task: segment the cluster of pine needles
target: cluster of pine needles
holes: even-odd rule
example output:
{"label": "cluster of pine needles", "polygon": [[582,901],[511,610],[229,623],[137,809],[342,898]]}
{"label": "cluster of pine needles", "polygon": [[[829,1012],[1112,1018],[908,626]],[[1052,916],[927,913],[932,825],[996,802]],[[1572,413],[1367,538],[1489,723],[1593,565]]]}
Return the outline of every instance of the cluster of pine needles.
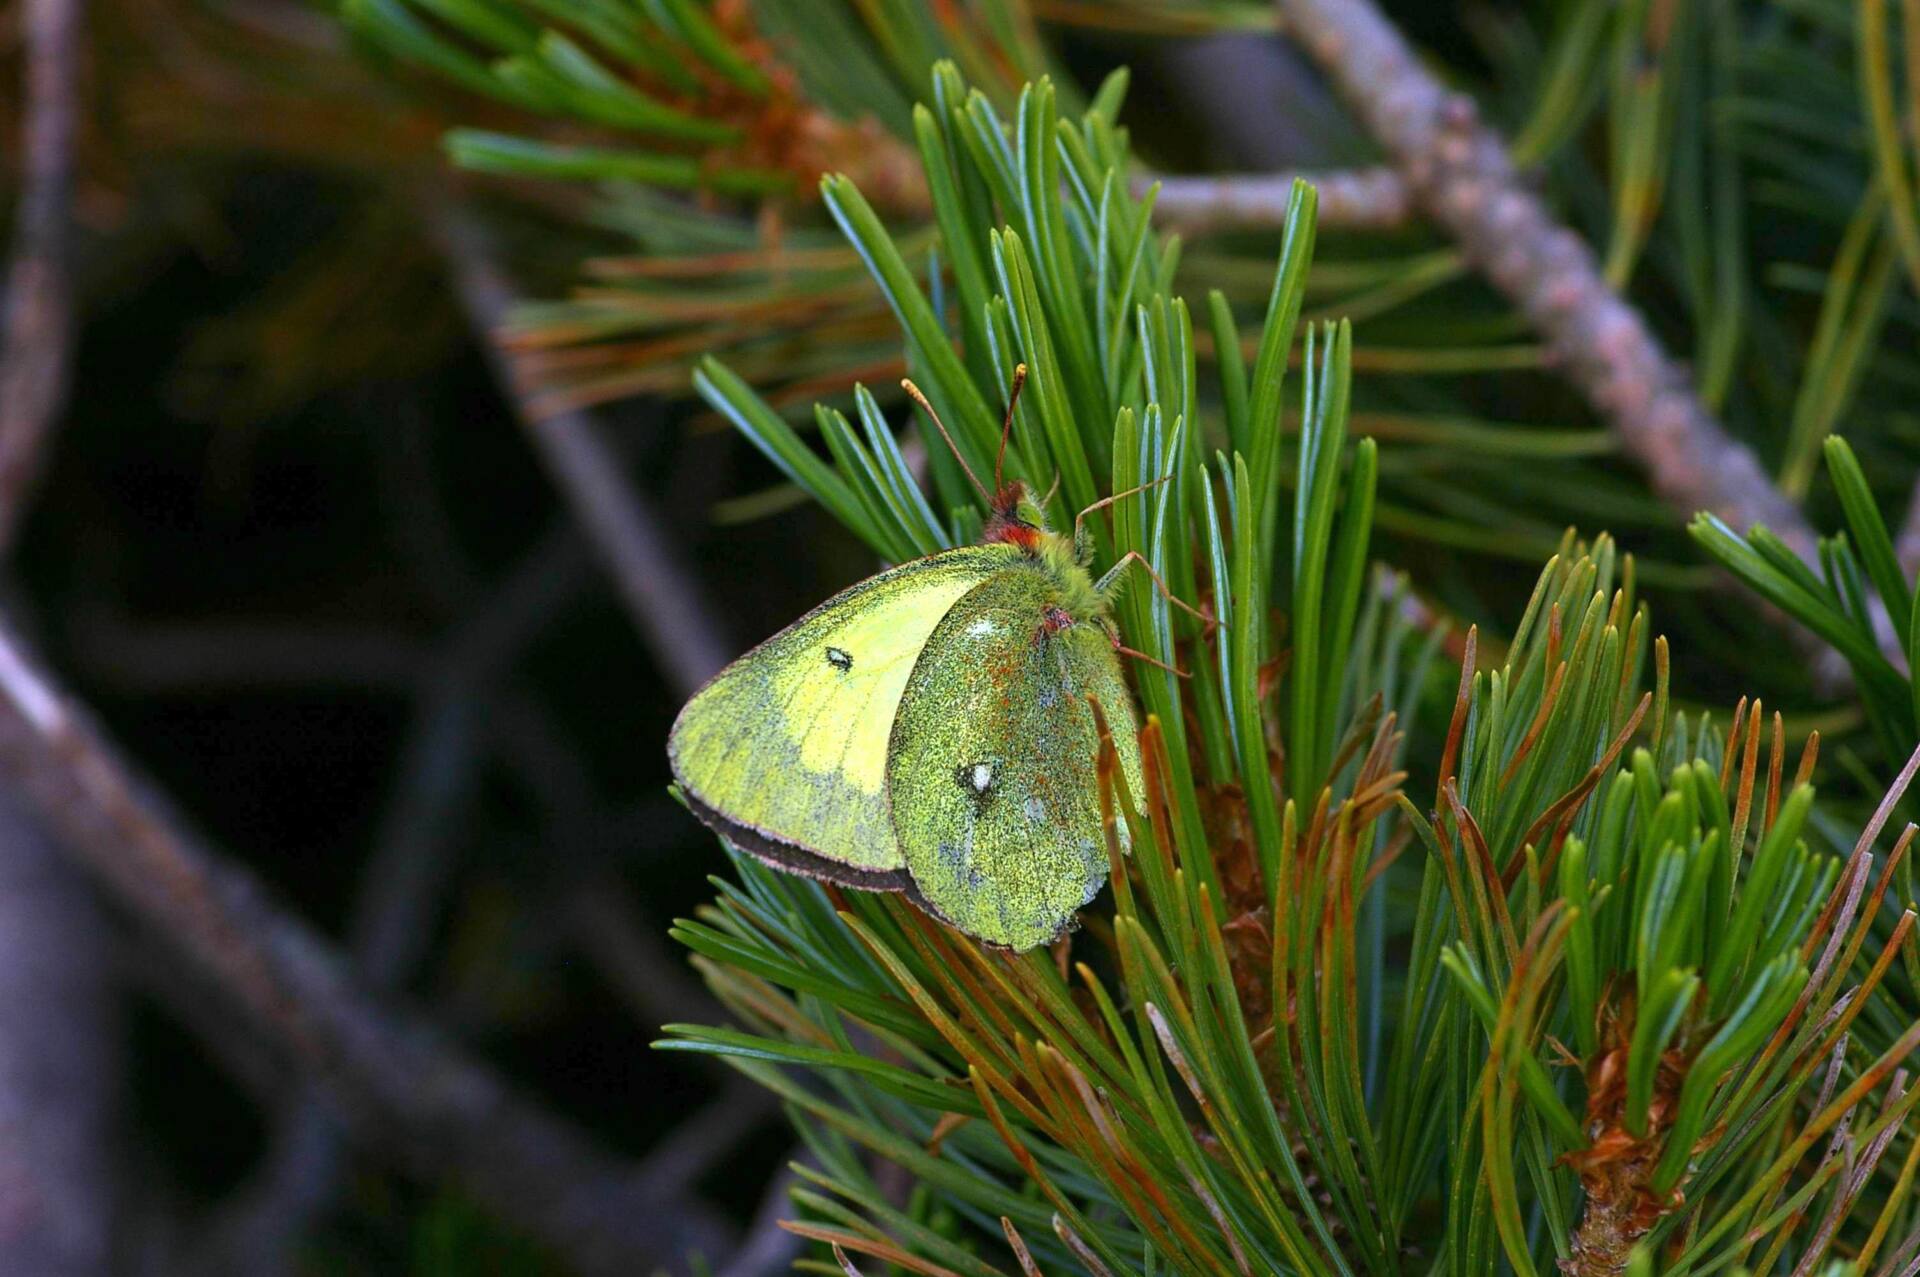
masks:
{"label": "cluster of pine needles", "polygon": [[[1841,857],[1810,785],[1819,739],[1794,744],[1758,700],[1740,702],[1726,728],[1670,704],[1667,651],[1609,538],[1562,541],[1500,654],[1425,618],[1397,578],[1368,568],[1378,450],[1346,439],[1351,341],[1345,324],[1312,325],[1296,344],[1316,199],[1299,186],[1256,336],[1218,293],[1205,310],[1218,361],[1202,387],[1192,313],[1169,289],[1178,242],[1161,242],[1128,184],[1116,78],[1078,119],[1061,119],[1046,81],[1028,87],[1009,121],[944,65],[915,120],[941,255],[920,273],[850,179],[827,177],[821,196],[899,322],[909,367],[977,468],[990,453],[1015,362],[1030,369],[1007,469],[1070,509],[1171,476],[1113,504],[1096,537],[1102,564],[1135,550],[1211,619],[1203,625],[1146,589],[1127,593],[1117,616],[1128,644],[1192,676],[1137,667],[1146,779],[1135,794],[1105,750],[1099,774],[1112,866],[1111,889],[1054,950],[1017,957],[981,948],[892,897],[836,891],[737,858],[713,905],[674,930],[738,1026],[671,1026],[663,1048],[714,1053],[780,1096],[804,1142],[792,1229],[833,1248],[831,1271],[883,1265],[926,1274],[1672,1272],[1908,1273],[1920,1242],[1906,1056],[1920,1040],[1909,852],[1914,827],[1882,846],[1920,753]],[[708,359],[695,376],[703,397],[885,561],[899,561],[977,536],[981,514],[938,440],[902,440],[863,387],[854,414],[814,410],[829,461],[723,363]],[[1801,568],[1783,607],[1829,606],[1851,634],[1868,612],[1845,584],[1870,578],[1842,536],[1826,584]],[[1777,554],[1724,533],[1721,552],[1783,573]],[[913,1184],[901,1197],[881,1162]]]}

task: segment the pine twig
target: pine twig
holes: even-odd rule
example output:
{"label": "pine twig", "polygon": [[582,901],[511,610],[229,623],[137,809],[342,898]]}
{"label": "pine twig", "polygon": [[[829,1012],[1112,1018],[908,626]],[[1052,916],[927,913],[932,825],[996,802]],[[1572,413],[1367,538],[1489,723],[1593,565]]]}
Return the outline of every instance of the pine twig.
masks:
{"label": "pine twig", "polygon": [[1687,515],[1708,510],[1738,529],[1764,524],[1809,562],[1816,557],[1816,536],[1798,508],[1773,485],[1750,450],[1731,437],[1695,395],[1682,368],[1667,355],[1639,312],[1609,287],[1588,244],[1552,216],[1542,200],[1523,183],[1498,134],[1481,123],[1471,98],[1449,91],[1419,62],[1403,37],[1369,0],[1276,0],[1288,28],[1324,68],[1407,182],[1415,204],[1456,239],[1467,255],[1545,338],[1568,377],[1602,415],[1669,506]]}
{"label": "pine twig", "polygon": [[1295,178],[1314,184],[1318,195],[1318,218],[1323,227],[1362,231],[1389,231],[1405,226],[1414,216],[1414,199],[1399,172],[1385,165],[1350,169],[1295,173],[1227,174],[1199,176],[1165,175],[1142,177],[1134,182],[1135,197],[1142,196],[1155,180],[1161,185],[1154,208],[1157,219],[1186,235],[1219,230],[1272,228],[1283,225]]}
{"label": "pine twig", "polygon": [[210,976],[246,1020],[324,1088],[358,1139],[391,1151],[418,1174],[458,1181],[477,1201],[565,1256],[584,1274],[644,1272],[690,1247],[718,1254],[731,1231],[683,1197],[664,1201],[643,1186],[636,1168],[591,1145],[584,1135],[515,1094],[499,1077],[425,1028],[368,999],[351,981],[339,956],[306,926],[273,903],[251,876],[198,843],[151,788],[133,773],[102,733],[38,666],[11,630],[0,624],[0,772],[32,798],[72,855],[113,899]]}

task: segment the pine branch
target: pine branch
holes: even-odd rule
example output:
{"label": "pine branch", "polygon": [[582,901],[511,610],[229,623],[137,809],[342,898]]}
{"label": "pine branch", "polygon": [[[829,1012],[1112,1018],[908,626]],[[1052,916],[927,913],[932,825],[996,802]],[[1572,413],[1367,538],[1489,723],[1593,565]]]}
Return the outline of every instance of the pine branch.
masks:
{"label": "pine branch", "polygon": [[[904,1215],[865,1158],[878,1154],[978,1225],[1000,1215],[1041,1254],[1039,1270],[1135,1271],[1175,1254],[1196,1271],[1390,1271],[1411,1242],[1449,1271],[1615,1271],[1673,1230],[1696,1270],[1728,1265],[1771,1233],[1771,1261],[1816,1215],[1771,1216],[1783,1190],[1804,1201],[1843,1165],[1826,1161],[1797,1188],[1813,1140],[1857,1107],[1860,1148],[1906,1120],[1920,1093],[1895,1082],[1874,1118],[1864,1106],[1920,1035],[1902,1035],[1784,1154],[1760,1160],[1754,1142],[1801,1107],[1830,1038],[1883,1046],[1890,1030],[1881,986],[1916,925],[1910,909],[1879,939],[1877,904],[1902,875],[1914,830],[1874,856],[1905,773],[1845,864],[1817,848],[1811,737],[1791,773],[1782,718],[1742,701],[1729,728],[1671,710],[1670,660],[1613,541],[1563,538],[1502,655],[1481,669],[1476,631],[1468,631],[1432,809],[1403,794],[1402,739],[1441,635],[1408,652],[1418,608],[1364,571],[1378,457],[1371,439],[1346,452],[1350,329],[1310,329],[1292,484],[1272,447],[1311,243],[1312,192],[1297,194],[1254,366],[1225,357],[1219,367],[1231,457],[1214,476],[1167,413],[1191,421],[1198,375],[1184,306],[1165,292],[1171,266],[1127,271],[1154,283],[1125,298],[1075,287],[1105,275],[1115,239],[1159,247],[1117,182],[1120,148],[1091,153],[1118,102],[1104,89],[1084,131],[1056,126],[1047,84],[1023,94],[1016,129],[981,106],[977,144],[961,153],[926,119],[930,169],[994,184],[1019,231],[996,230],[943,180],[930,184],[967,312],[997,318],[978,371],[959,354],[901,249],[849,182],[828,182],[825,199],[879,282],[963,452],[991,451],[1006,358],[1027,363],[1040,425],[1015,443],[1064,457],[1068,489],[1131,491],[1151,471],[1171,475],[1166,506],[1115,503],[1108,556],[1201,544],[1211,597],[1216,621],[1189,647],[1146,590],[1120,599],[1122,636],[1159,659],[1191,654],[1191,682],[1141,675],[1143,777],[1125,786],[1117,742],[1095,762],[1113,872],[1073,949],[1015,959],[983,952],[894,897],[825,890],[745,859],[717,905],[674,929],[741,1028],[671,1025],[661,1048],[719,1055],[788,1102],[821,1166],[794,1195],[798,1234],[918,1271],[969,1271],[978,1253]],[[896,561],[970,536],[936,520],[878,406],[816,411],[832,462],[715,358],[696,378],[706,400],[880,555]],[[1868,633],[1862,583],[1870,579],[1899,629],[1910,597],[1884,529],[1858,538],[1864,565],[1822,546],[1840,598],[1822,596],[1794,554],[1765,535],[1725,559],[1738,576],[1843,651],[1879,704],[1898,682]],[[1425,847],[1420,894],[1410,920],[1381,885],[1404,850]],[[1208,314],[1220,352],[1249,348],[1218,294]],[[1284,609],[1287,654],[1266,662],[1270,618]],[[1292,589],[1269,599],[1274,553],[1286,553]],[[1011,459],[1026,477],[1055,469],[1046,452]],[[1866,482],[1836,480],[1852,523]],[[1077,179],[1064,185],[1048,167],[1054,138]],[[1842,990],[1872,938],[1878,953],[1861,982]],[[984,240],[1004,293],[969,258]],[[1141,354],[1118,344],[1133,314]],[[1191,571],[1184,552],[1155,566]]]}
{"label": "pine branch", "polygon": [[1316,172],[1144,177],[1134,180],[1135,197],[1143,196],[1151,183],[1160,183],[1154,210],[1159,220],[1185,235],[1214,230],[1277,228],[1284,226],[1293,183],[1302,179],[1317,188],[1320,227],[1341,230],[1386,231],[1404,226],[1414,215],[1413,198],[1403,177],[1391,167],[1381,166]]}
{"label": "pine branch", "polygon": [[1500,137],[1481,122],[1471,98],[1448,91],[1417,59],[1406,41],[1369,0],[1276,0],[1287,25],[1331,77],[1407,181],[1414,203],[1451,234],[1496,287],[1513,301],[1549,344],[1571,381],[1604,417],[1627,451],[1644,465],[1656,493],[1685,516],[1708,510],[1738,529],[1764,524],[1806,561],[1817,562],[1816,536],[1798,509],[1773,485],[1750,450],[1731,437],[1695,395],[1684,370],[1666,353],[1640,313],[1609,287],[1588,244],[1556,219],[1521,179]]}
{"label": "pine branch", "polygon": [[212,978],[254,1029],[274,1043],[334,1100],[357,1139],[390,1152],[420,1175],[455,1180],[479,1202],[570,1259],[584,1274],[642,1271],[691,1247],[719,1254],[729,1230],[684,1198],[663,1199],[645,1187],[637,1171],[515,1093],[499,1077],[425,1028],[370,1000],[349,978],[338,955],[305,925],[270,900],[254,878],[198,843],[76,704],[38,666],[11,632],[0,627],[0,770],[31,797],[72,854],[112,898]]}

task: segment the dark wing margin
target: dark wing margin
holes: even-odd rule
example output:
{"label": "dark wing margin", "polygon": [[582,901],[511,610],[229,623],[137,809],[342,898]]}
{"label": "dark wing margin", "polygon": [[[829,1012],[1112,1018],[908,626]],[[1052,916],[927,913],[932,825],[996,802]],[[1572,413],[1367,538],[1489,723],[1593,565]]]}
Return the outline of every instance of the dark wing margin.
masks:
{"label": "dark wing margin", "polygon": [[891,884],[888,876],[902,869],[885,795],[885,759],[892,720],[919,650],[948,606],[1018,553],[1007,547],[965,547],[902,565],[844,590],[725,668],[689,699],[668,734],[667,751],[675,781],[703,822],[776,867],[847,885]]}
{"label": "dark wing margin", "polygon": [[880,871],[860,868],[823,857],[802,846],[772,837],[760,830],[734,822],[702,801],[684,786],[676,786],[676,791],[693,815],[735,848],[777,869],[831,884],[868,891],[902,891],[911,888],[911,880],[903,870]]}

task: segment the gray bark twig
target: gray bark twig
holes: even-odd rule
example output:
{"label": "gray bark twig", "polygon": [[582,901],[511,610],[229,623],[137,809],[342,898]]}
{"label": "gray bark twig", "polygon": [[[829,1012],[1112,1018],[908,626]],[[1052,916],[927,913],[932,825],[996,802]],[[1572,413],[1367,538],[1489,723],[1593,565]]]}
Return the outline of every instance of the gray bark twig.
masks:
{"label": "gray bark twig", "polygon": [[[115,927],[112,948],[112,973],[125,991],[147,1000],[178,1022],[195,1040],[209,1064],[263,1110],[283,1102],[296,1076],[289,1060],[235,1014],[231,999],[198,968],[179,962],[177,952],[146,928]],[[155,1184],[155,1192],[171,1190]]]}
{"label": "gray bark twig", "polygon": [[1184,233],[1283,226],[1294,180],[1305,180],[1317,188],[1319,224],[1344,230],[1383,231],[1397,229],[1412,220],[1416,207],[1406,181],[1391,167],[1377,166],[1342,170],[1194,176],[1165,175],[1136,179],[1133,192],[1140,197],[1155,180],[1161,185],[1154,208],[1156,219]]}
{"label": "gray bark twig", "polygon": [[1774,487],[1751,452],[1729,436],[1698,400],[1680,367],[1668,357],[1640,314],[1608,286],[1587,243],[1553,217],[1540,198],[1524,185],[1498,136],[1480,122],[1472,99],[1444,89],[1370,0],[1277,0],[1290,29],[1325,68],[1409,183],[1413,197],[1546,337],[1570,378],[1600,410],[1631,453],[1645,465],[1657,490],[1676,507],[1710,510],[1738,528],[1763,523],[1808,556],[1816,540],[1797,508]]}
{"label": "gray bark twig", "polygon": [[643,1272],[692,1248],[716,1255],[728,1246],[730,1230],[687,1200],[661,1201],[644,1187],[638,1168],[594,1147],[581,1133],[521,1098],[496,1075],[427,1029],[365,996],[324,941],[267,897],[252,877],[200,844],[125,763],[102,733],[41,669],[10,630],[0,626],[0,772],[32,798],[72,855],[114,900],[213,979],[246,1019],[324,1089],[357,1139],[390,1151],[420,1175],[455,1180],[480,1203],[568,1258],[584,1274]]}
{"label": "gray bark twig", "polygon": [[1684,513],[1710,511],[1738,530],[1764,524],[1809,562],[1816,561],[1816,536],[1800,510],[1775,487],[1752,452],[1732,437],[1699,400],[1680,365],[1670,358],[1639,312],[1608,285],[1588,244],[1551,214],[1542,199],[1523,183],[1500,137],[1481,122],[1472,98],[1447,90],[1418,59],[1403,37],[1370,0],[1276,0],[1288,29],[1320,64],[1407,182],[1415,204],[1455,239],[1472,262],[1516,305],[1549,345],[1565,374],[1599,412],[1669,506]]}
{"label": "gray bark twig", "polygon": [[569,933],[611,988],[650,1029],[664,1023],[704,1022],[723,1012],[702,984],[688,974],[684,954],[638,924],[622,903],[620,883],[610,878],[582,884],[562,902]]}
{"label": "gray bark twig", "polygon": [[[665,1192],[699,1180],[732,1157],[740,1145],[763,1124],[780,1118],[779,1102],[765,1089],[735,1072],[720,1087],[716,1097],[685,1118],[646,1155],[646,1169],[650,1180]],[[742,1239],[742,1246],[751,1245],[751,1235]]]}

